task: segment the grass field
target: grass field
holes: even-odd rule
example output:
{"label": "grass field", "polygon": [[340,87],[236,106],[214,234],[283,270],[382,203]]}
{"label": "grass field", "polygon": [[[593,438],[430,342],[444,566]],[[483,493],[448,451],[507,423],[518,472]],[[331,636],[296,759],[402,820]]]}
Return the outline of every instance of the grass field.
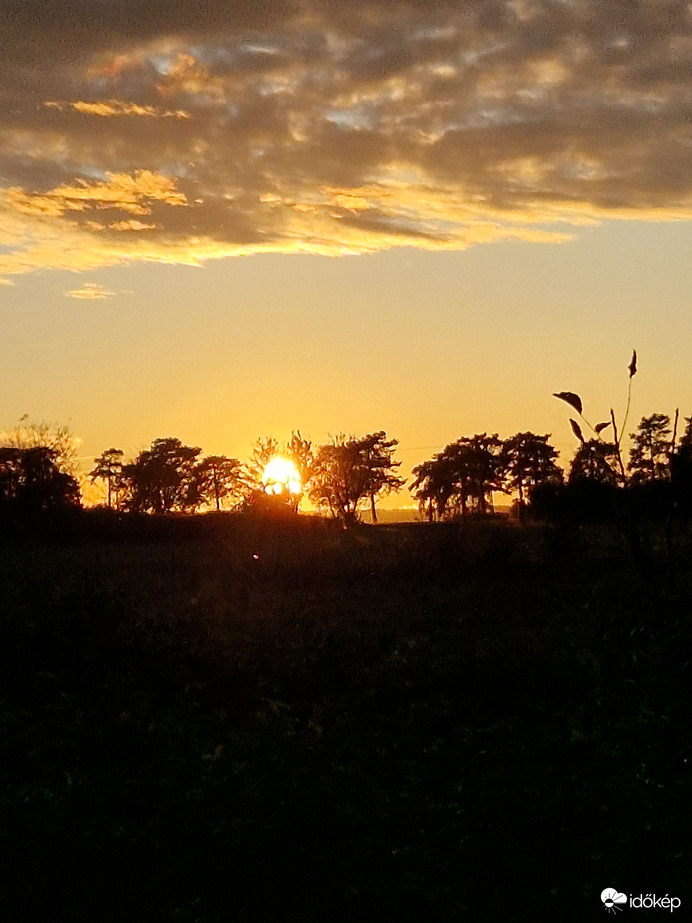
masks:
{"label": "grass field", "polygon": [[681,920],[690,901],[690,613],[692,570],[687,535],[679,536],[674,588],[641,583],[616,532],[603,526],[565,532],[493,521],[457,526],[410,524],[339,530],[314,519],[280,523],[205,516],[199,529],[53,541],[19,540],[0,545],[0,625],[2,917],[11,922],[198,921],[497,921],[602,919],[601,890],[677,895],[682,901]]}

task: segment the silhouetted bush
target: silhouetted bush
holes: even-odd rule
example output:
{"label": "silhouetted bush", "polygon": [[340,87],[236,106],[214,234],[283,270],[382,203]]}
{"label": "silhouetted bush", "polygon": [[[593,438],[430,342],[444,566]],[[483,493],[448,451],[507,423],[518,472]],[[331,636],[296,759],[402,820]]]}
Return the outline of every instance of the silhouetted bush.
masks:
{"label": "silhouetted bush", "polygon": [[614,517],[615,503],[618,491],[613,485],[589,478],[577,478],[566,484],[557,484],[549,483],[537,486],[531,493],[529,510],[532,518],[545,522],[558,522],[568,520],[574,522],[597,522],[612,521]]}
{"label": "silhouetted bush", "polygon": [[555,483],[549,482],[535,486],[529,493],[528,513],[531,519],[543,522],[550,523],[559,521],[565,514],[565,499],[566,485],[562,483]]}
{"label": "silhouetted bush", "polygon": [[683,445],[672,455],[670,464],[671,474],[671,492],[676,511],[679,516],[685,518],[692,518],[692,445]]}
{"label": "silhouetted bush", "polygon": [[672,513],[672,500],[673,496],[671,483],[667,480],[652,480],[633,484],[624,491],[624,504],[631,514],[645,519],[657,521],[665,521]]}

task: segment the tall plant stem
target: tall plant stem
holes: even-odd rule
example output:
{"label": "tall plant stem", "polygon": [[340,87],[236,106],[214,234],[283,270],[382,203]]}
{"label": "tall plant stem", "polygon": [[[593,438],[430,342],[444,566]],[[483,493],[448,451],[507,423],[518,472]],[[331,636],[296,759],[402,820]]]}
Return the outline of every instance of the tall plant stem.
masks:
{"label": "tall plant stem", "polygon": [[672,437],[670,445],[669,454],[669,464],[672,457],[675,451],[677,436],[677,430],[679,418],[679,408],[676,408],[674,422]]}
{"label": "tall plant stem", "polygon": [[[613,430],[614,442],[616,449],[616,455],[618,462],[624,487],[627,485],[627,477],[625,471],[621,453],[621,449],[617,426],[613,409],[611,407],[610,411],[611,421]],[[629,407],[629,399],[628,401],[628,409]],[[630,386],[631,384],[631,378],[630,380]]]}
{"label": "tall plant stem", "polygon": [[[633,373],[629,376],[628,389],[627,401],[622,427],[622,432],[625,432],[629,413],[630,409],[631,399],[631,394]],[[611,414],[612,416],[612,409]]]}

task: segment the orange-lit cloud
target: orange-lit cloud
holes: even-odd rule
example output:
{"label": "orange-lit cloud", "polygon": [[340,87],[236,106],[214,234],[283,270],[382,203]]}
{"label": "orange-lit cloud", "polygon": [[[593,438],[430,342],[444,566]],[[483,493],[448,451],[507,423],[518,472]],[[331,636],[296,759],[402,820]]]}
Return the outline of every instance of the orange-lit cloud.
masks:
{"label": "orange-lit cloud", "polygon": [[67,297],[83,300],[100,300],[112,297],[115,293],[107,290],[98,283],[86,283],[79,289],[75,289],[65,293]]}
{"label": "orange-lit cloud", "polygon": [[132,215],[151,215],[153,201],[159,201],[169,205],[178,206],[187,204],[185,196],[177,191],[173,180],[144,169],[132,175],[106,172],[104,182],[92,182],[79,178],[73,186],[61,185],[42,193],[27,193],[16,187],[4,190],[4,202],[10,209],[26,215],[53,217],[61,216],[68,212],[83,212],[94,209],[117,209]]}
{"label": "orange-lit cloud", "polygon": [[131,102],[115,100],[91,102],[78,101],[67,103],[56,101],[47,101],[43,104],[49,108],[57,109],[61,111],[70,108],[78,112],[105,117],[126,116],[136,116],[185,119],[190,119],[190,115],[182,110],[168,110],[160,109],[150,105],[141,105]]}
{"label": "orange-lit cloud", "polygon": [[342,254],[406,245],[430,249],[451,249],[508,238],[555,241],[568,238],[567,226],[612,217],[667,220],[692,218],[692,12],[683,0],[644,0],[640,4],[509,0],[376,0],[365,3],[268,1],[259,8],[210,0],[202,17],[192,0],[145,11],[132,0],[109,0],[96,18],[83,15],[83,0],[29,7],[23,0],[6,0],[0,13],[0,166],[0,274],[11,275],[42,267],[89,268],[133,260],[199,263],[211,258],[266,251]]}

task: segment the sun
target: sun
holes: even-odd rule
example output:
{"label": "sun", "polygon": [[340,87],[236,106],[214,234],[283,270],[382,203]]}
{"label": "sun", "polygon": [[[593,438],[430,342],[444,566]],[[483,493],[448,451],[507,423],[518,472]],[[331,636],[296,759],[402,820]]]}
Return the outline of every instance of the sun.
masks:
{"label": "sun", "polygon": [[287,494],[297,496],[302,493],[302,483],[299,471],[293,461],[281,456],[273,456],[264,467],[262,477],[265,493],[274,495]]}

